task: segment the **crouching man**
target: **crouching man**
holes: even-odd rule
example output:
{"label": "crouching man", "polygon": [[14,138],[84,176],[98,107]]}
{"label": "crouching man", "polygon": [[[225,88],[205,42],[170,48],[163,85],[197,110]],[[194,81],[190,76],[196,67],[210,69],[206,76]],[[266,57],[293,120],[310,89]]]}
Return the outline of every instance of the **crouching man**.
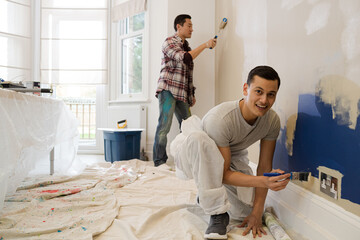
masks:
{"label": "crouching man", "polygon": [[[222,103],[209,111],[202,120],[194,116],[182,122],[182,131],[171,144],[171,152],[175,160],[177,176],[184,179],[194,179],[198,190],[198,203],[205,213],[211,215],[209,224],[204,237],[210,239],[227,239],[227,228],[230,218],[243,221],[241,227],[247,226],[243,234],[248,234],[251,230],[254,237],[267,233],[262,227],[262,218],[266,196],[268,189],[276,191],[284,189],[288,184],[290,175],[281,170],[272,170],[272,164],[275,147],[280,128],[280,120],[275,111],[271,109],[275,101],[280,84],[280,79],[276,71],[268,66],[258,66],[251,70],[243,87],[244,98],[240,100]],[[256,176],[254,176],[249,164],[247,148],[260,139],[260,150],[258,167]],[[284,175],[273,177],[262,176],[266,172],[278,172]]]}

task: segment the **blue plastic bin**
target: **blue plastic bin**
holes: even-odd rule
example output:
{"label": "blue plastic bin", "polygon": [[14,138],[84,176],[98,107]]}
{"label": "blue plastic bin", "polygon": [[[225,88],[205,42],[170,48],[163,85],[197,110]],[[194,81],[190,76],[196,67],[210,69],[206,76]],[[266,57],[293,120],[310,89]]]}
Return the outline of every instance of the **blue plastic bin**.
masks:
{"label": "blue plastic bin", "polygon": [[141,130],[134,130],[128,129],[121,131],[119,130],[115,131],[107,130],[103,130],[104,140],[104,145],[105,161],[113,163],[115,161],[119,161],[133,159],[135,158],[140,159],[140,150]]}

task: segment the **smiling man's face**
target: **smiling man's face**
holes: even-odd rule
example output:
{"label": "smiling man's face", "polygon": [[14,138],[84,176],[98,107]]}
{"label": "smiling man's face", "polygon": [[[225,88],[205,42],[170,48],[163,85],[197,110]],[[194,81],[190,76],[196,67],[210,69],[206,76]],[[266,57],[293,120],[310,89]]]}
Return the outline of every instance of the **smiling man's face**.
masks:
{"label": "smiling man's face", "polygon": [[246,121],[250,122],[258,117],[264,116],[269,109],[271,108],[275,101],[278,88],[278,80],[268,80],[259,76],[255,75],[250,85],[246,83],[244,84],[243,93],[245,97],[244,106],[242,110],[242,113]]}

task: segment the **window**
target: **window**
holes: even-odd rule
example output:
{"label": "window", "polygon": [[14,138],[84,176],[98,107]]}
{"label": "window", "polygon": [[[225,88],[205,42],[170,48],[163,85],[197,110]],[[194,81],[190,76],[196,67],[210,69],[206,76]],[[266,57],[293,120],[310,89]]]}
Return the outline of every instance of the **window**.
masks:
{"label": "window", "polygon": [[96,134],[96,86],[92,85],[57,85],[55,89],[55,94],[57,99],[62,99],[65,103],[75,115],[79,122],[78,130],[80,135],[81,143],[83,145],[91,146],[95,144]]}
{"label": "window", "polygon": [[77,1],[43,0],[41,6],[41,82],[52,84],[103,84],[107,83],[107,25],[108,9],[106,0]]}
{"label": "window", "polygon": [[32,43],[31,22],[31,11],[32,3],[30,0],[16,1],[12,1],[0,0],[0,78],[2,78],[6,81],[16,82],[23,81],[23,82],[31,80],[31,69],[32,65],[31,56]]}
{"label": "window", "polygon": [[117,24],[117,53],[116,66],[117,72],[116,76],[118,100],[122,100],[141,99],[145,100],[146,98],[147,85],[145,81],[146,77],[145,44],[145,36],[146,16],[145,11],[141,13],[121,20]]}
{"label": "window", "polygon": [[42,0],[40,5],[41,19],[41,29],[40,36],[41,46],[40,69],[41,83],[51,85],[54,89],[56,98],[61,99],[66,103],[79,120],[80,150],[94,150],[99,149],[100,137],[96,132],[96,128],[101,114],[97,114],[97,106],[100,100],[97,95],[101,85],[107,83],[108,73],[108,1],[106,0],[79,0],[75,1],[53,0]]}

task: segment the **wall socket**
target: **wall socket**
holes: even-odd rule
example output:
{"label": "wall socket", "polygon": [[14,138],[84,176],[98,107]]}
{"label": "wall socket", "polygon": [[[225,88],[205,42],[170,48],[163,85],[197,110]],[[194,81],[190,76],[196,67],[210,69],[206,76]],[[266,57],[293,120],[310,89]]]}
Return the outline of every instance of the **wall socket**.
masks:
{"label": "wall socket", "polygon": [[338,199],[338,179],[325,173],[321,172],[320,180],[320,188],[321,192],[322,192],[335,199]]}

